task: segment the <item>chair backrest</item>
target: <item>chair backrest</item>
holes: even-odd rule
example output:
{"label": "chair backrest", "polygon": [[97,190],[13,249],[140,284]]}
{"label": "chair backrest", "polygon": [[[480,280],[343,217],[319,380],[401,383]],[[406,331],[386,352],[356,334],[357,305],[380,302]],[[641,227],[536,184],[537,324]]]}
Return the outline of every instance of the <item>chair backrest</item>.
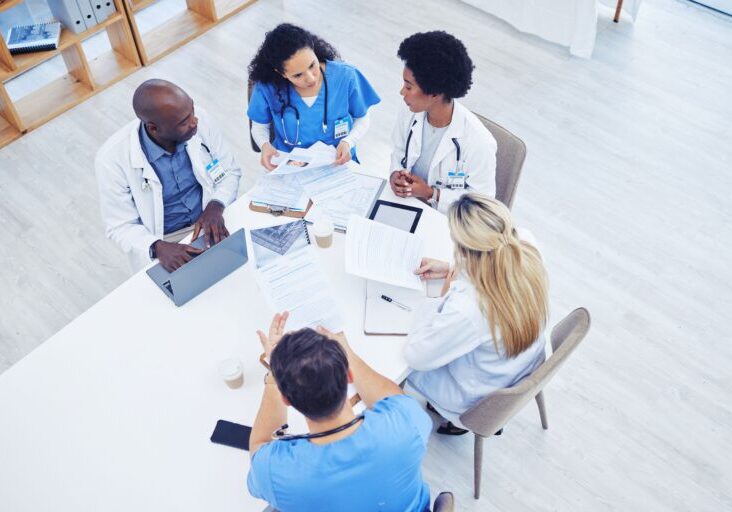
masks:
{"label": "chair backrest", "polygon": [[531,374],[512,387],[498,390],[490,394],[460,416],[460,421],[469,429],[475,433],[486,437],[491,435],[500,429],[527,403],[539,393],[567,359],[586,335],[590,326],[590,314],[585,308],[578,308],[568,315],[555,326],[551,333],[552,355]]}
{"label": "chair backrest", "polygon": [[[252,122],[249,118],[248,125],[249,123],[250,140],[253,151],[258,153],[262,151],[261,150],[254,140],[252,133]],[[248,102],[251,100],[254,84],[252,80],[248,80],[247,87],[247,96]]]}
{"label": "chair backrest", "polygon": [[433,510],[433,512],[454,512],[454,495],[450,492],[441,492],[435,500]]}
{"label": "chair backrest", "polygon": [[495,138],[497,143],[496,189],[496,198],[502,202],[510,209],[513,203],[516,190],[526,156],[526,146],[522,140],[501,126],[478,114],[474,113]]}

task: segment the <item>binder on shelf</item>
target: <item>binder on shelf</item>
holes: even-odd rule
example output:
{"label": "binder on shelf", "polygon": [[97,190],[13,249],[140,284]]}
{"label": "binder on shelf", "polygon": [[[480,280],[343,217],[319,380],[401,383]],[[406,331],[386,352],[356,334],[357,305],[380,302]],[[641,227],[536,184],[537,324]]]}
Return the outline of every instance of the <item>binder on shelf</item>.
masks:
{"label": "binder on shelf", "polygon": [[49,7],[54,17],[68,30],[77,34],[86,31],[86,26],[82,14],[75,0],[48,0]]}
{"label": "binder on shelf", "polygon": [[[97,22],[94,13],[91,0],[76,0],[79,9],[82,15],[85,26],[85,31],[97,25]],[[73,2],[74,0],[66,0],[69,2]]]}
{"label": "binder on shelf", "polygon": [[116,12],[116,8],[113,0],[89,0],[91,3],[94,11],[94,15],[97,23],[101,23],[111,16]]}

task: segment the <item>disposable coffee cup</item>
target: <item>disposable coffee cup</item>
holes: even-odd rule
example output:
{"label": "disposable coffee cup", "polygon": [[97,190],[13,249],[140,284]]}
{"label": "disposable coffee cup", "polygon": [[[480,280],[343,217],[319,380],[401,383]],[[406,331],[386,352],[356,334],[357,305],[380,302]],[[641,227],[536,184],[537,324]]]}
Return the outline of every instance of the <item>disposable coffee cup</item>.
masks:
{"label": "disposable coffee cup", "polygon": [[312,231],[318,246],[322,248],[327,248],[331,246],[333,237],[334,227],[333,222],[327,219],[321,219],[314,222]]}
{"label": "disposable coffee cup", "polygon": [[236,359],[226,359],[219,364],[219,374],[229,388],[234,389],[240,388],[244,383],[243,368],[241,362]]}

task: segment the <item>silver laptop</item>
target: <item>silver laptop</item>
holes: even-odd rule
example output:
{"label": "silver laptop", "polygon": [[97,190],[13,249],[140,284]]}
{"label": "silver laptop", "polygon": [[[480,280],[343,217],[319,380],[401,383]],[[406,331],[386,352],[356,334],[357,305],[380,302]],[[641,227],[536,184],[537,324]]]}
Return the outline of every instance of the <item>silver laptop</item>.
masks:
{"label": "silver laptop", "polygon": [[[246,263],[248,259],[244,229],[240,229],[171,273],[167,272],[159,263],[146,271],[152,280],[177,306],[181,306],[207,289]],[[205,240],[203,235],[189,245],[199,248],[204,248]]]}

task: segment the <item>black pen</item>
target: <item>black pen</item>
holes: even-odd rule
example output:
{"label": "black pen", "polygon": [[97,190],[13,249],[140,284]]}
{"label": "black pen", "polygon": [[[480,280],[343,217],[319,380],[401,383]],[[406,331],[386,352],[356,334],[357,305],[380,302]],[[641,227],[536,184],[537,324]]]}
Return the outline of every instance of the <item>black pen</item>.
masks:
{"label": "black pen", "polygon": [[411,308],[387,296],[382,294],[381,297],[382,299],[395,305],[407,311],[411,311]]}

